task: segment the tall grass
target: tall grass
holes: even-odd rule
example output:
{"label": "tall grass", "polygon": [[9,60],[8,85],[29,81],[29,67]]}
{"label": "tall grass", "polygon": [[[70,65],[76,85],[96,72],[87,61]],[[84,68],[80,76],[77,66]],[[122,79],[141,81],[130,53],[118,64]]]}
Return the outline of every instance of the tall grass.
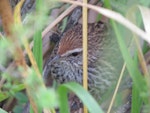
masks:
{"label": "tall grass", "polygon": [[[96,101],[83,87],[76,83],[66,83],[59,86],[56,90],[53,87],[47,88],[42,78],[43,61],[42,50],[42,31],[48,22],[48,14],[49,8],[52,8],[60,2],[56,1],[48,1],[36,0],[36,11],[30,14],[28,21],[25,25],[22,25],[21,21],[16,24],[15,22],[15,27],[12,28],[16,37],[19,43],[19,47],[22,51],[26,51],[32,66],[30,68],[26,63],[26,68],[20,64],[16,66],[13,62],[11,65],[7,63],[10,56],[14,61],[16,57],[13,53],[17,52],[14,45],[17,43],[9,41],[7,38],[0,38],[0,50],[1,56],[0,61],[0,65],[7,67],[7,65],[10,65],[9,68],[5,69],[1,72],[0,89],[1,87],[0,94],[0,102],[4,102],[8,105],[10,98],[14,98],[19,93],[24,96],[20,97],[26,98],[22,92],[25,89],[30,102],[32,111],[36,113],[40,113],[43,109],[44,112],[49,112],[55,113],[55,108],[60,108],[60,113],[69,113],[69,109],[67,95],[70,91],[76,94],[83,103],[87,108],[90,113],[102,113],[104,112]],[[150,95],[149,88],[150,90],[149,81],[149,72],[145,73],[144,69],[148,71],[147,66],[144,68],[138,68],[143,64],[142,61],[146,64],[145,60],[140,56],[144,56],[143,53],[145,52],[139,52],[139,50],[145,50],[149,51],[148,46],[142,47],[144,46],[139,46],[139,41],[135,40],[140,37],[135,34],[131,36],[134,37],[131,44],[136,45],[133,54],[130,53],[130,47],[125,43],[125,39],[128,35],[125,36],[121,34],[123,30],[127,30],[125,27],[129,28],[129,32],[132,33],[132,31],[137,32],[133,27],[123,24],[127,21],[122,21],[121,18],[114,18],[112,13],[108,14],[104,10],[94,6],[84,5],[85,7],[89,7],[111,18],[110,24],[112,25],[124,60],[126,67],[133,82],[132,91],[132,100],[131,113],[139,113],[142,108],[143,102],[145,107],[150,106]],[[116,0],[106,0],[104,3],[106,8],[110,10],[115,10],[122,13],[123,17],[126,17],[126,13],[129,13],[124,9],[128,9],[132,7],[135,0],[129,1],[131,0],[126,0],[126,2],[122,3]],[[145,7],[149,6],[150,2],[146,0],[141,1],[136,1],[137,5],[141,5]],[[142,40],[150,41],[146,38],[150,35],[142,32],[144,34],[137,33],[143,38]],[[33,50],[29,47],[30,41],[29,43],[28,37],[33,37]],[[139,27],[142,23],[142,19],[147,17],[142,17],[138,15],[137,23],[140,22]],[[118,4],[124,5],[123,9],[118,8]],[[4,109],[0,108],[0,112],[7,113]],[[23,105],[26,101],[21,102],[20,98],[19,104]],[[20,112],[19,108],[16,108],[15,112]],[[10,73],[10,69],[12,69],[14,73]],[[68,2],[70,1],[64,0],[59,0],[62,1]],[[77,5],[83,5],[77,2],[76,2]],[[16,10],[20,11],[21,6]],[[14,18],[20,18],[19,15]],[[144,109],[148,111],[149,113],[150,109]],[[116,22],[120,23],[124,26],[122,26]],[[12,54],[8,57],[8,53]],[[125,6],[130,3],[130,6]],[[144,23],[143,27],[147,26]],[[109,111],[111,113],[111,106]],[[138,13],[144,13],[142,11]],[[20,58],[24,60],[24,57]],[[117,96],[114,94],[114,98]],[[112,100],[112,106],[114,103]],[[115,91],[117,92],[118,87]],[[15,69],[12,67],[15,66]],[[142,30],[141,28],[138,29]],[[18,76],[20,77],[13,77]]]}

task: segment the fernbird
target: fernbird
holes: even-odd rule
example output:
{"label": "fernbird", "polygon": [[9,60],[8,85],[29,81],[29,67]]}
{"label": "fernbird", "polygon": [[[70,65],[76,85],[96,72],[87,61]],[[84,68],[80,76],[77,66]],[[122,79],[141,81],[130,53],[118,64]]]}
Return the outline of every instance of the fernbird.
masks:
{"label": "fernbird", "polygon": [[[106,23],[100,22],[96,22],[98,23],[88,24],[88,89],[89,91],[96,99],[99,102],[104,94],[105,94],[110,91],[110,90],[114,85],[117,82],[123,62],[121,54],[114,34],[112,31],[111,27]],[[63,34],[57,46],[55,47],[53,52],[46,64],[44,68],[44,78],[46,81],[50,79],[47,78],[51,78],[55,80],[59,83],[64,83],[72,81],[78,82],[78,83],[82,84],[83,78],[82,80],[83,69],[82,64],[83,66],[82,53],[83,49],[82,48],[82,25],[78,24],[77,25],[71,28]]]}

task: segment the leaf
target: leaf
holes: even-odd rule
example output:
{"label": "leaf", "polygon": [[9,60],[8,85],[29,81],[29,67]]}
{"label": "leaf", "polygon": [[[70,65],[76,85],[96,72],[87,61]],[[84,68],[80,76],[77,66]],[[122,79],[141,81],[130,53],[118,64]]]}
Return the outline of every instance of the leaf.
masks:
{"label": "leaf", "polygon": [[57,95],[55,90],[51,88],[51,89],[40,88],[37,93],[38,93],[36,102],[39,103],[37,104],[43,108],[50,108],[51,109],[57,107],[58,105]]}
{"label": "leaf", "polygon": [[9,94],[4,92],[0,92],[0,102],[8,98],[9,96]]}
{"label": "leaf", "polygon": [[97,102],[94,99],[83,87],[78,84],[73,82],[71,82],[64,84],[60,85],[58,89],[60,100],[60,112],[63,113],[69,113],[68,106],[67,96],[68,90],[70,90],[75,93],[84,104],[88,109],[90,113],[104,113]]}
{"label": "leaf", "polygon": [[[24,84],[20,84],[18,85],[14,85],[10,91],[15,93],[20,91],[24,89],[25,88]],[[10,93],[6,92],[0,92],[0,102],[6,99],[10,96],[11,96]]]}
{"label": "leaf", "polygon": [[42,74],[43,62],[43,58],[42,54],[43,56],[42,51],[42,33],[39,29],[39,31],[36,31],[34,35],[34,41],[33,52],[36,62],[41,73]]}
{"label": "leaf", "polygon": [[59,102],[60,106],[60,113],[69,113],[69,109],[67,97],[67,89],[64,85],[64,88],[63,85],[59,87],[58,90],[59,98],[60,104]]}
{"label": "leaf", "polygon": [[[42,51],[42,31],[40,30],[36,30],[34,35],[34,39],[33,52],[35,59],[39,69],[39,70],[42,75],[43,63],[43,58],[42,54],[43,56]],[[37,0],[36,3],[36,11],[40,11],[39,10],[41,6],[42,3],[43,5],[43,1],[41,0]]]}
{"label": "leaf", "polygon": [[17,98],[18,103],[22,103],[20,104],[24,103],[27,103],[28,101],[27,96],[22,92],[17,92],[15,95],[16,100]]}
{"label": "leaf", "polygon": [[140,113],[142,103],[142,99],[140,98],[138,97],[140,97],[139,92],[135,86],[134,84],[132,87],[132,102],[131,113]]}
{"label": "leaf", "polygon": [[150,20],[149,22],[150,18],[150,9],[143,6],[139,6],[140,11],[141,11],[143,22],[144,23],[145,31],[150,34]]}
{"label": "leaf", "polygon": [[21,91],[21,90],[25,89],[25,85],[23,84],[19,84],[17,85],[13,85],[12,91],[17,92]]}
{"label": "leaf", "polygon": [[0,113],[8,113],[8,112],[0,108]]}

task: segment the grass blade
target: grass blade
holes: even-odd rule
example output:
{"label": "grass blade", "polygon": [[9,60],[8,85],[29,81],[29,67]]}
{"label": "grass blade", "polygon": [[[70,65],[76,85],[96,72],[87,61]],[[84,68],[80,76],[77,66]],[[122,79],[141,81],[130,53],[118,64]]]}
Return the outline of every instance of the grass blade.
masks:
{"label": "grass blade", "polygon": [[67,88],[62,86],[60,86],[58,90],[58,92],[60,101],[59,105],[60,103],[60,113],[69,113],[69,109],[67,97]]}
{"label": "grass blade", "polygon": [[139,92],[135,86],[134,84],[132,87],[132,104],[131,113],[140,113],[140,111],[142,103],[142,99],[140,98],[138,97],[140,97]]}
{"label": "grass blade", "polygon": [[42,73],[43,63],[42,50],[42,34],[41,36],[42,32],[41,31],[37,31],[34,35],[34,40],[33,53],[37,64],[39,69],[40,73]]}
{"label": "grass blade", "polygon": [[[59,86],[58,91],[58,92],[62,92],[60,94],[62,98],[63,95],[63,99],[60,99],[60,101],[61,105],[64,104],[62,105],[64,106],[60,106],[60,110],[62,111],[66,111],[64,112],[60,112],[63,113],[68,113],[67,107],[66,104],[65,106],[66,102],[67,91],[70,90],[76,94],[83,103],[88,109],[90,113],[104,113],[100,107],[99,105],[89,93],[82,87],[78,84],[73,82],[69,82],[71,83],[67,83]],[[66,110],[61,110],[64,109]],[[64,102],[65,100],[65,104]]]}

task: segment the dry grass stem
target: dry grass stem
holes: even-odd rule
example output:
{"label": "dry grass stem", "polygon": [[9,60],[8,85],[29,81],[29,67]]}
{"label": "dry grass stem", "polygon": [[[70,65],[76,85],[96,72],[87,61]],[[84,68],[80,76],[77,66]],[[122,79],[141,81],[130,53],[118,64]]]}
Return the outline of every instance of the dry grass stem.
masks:
{"label": "dry grass stem", "polygon": [[5,39],[1,32],[0,33],[0,38]]}
{"label": "dry grass stem", "polygon": [[[138,6],[139,10],[140,9],[142,16],[143,24],[144,22],[145,31],[150,34],[150,21],[149,23],[150,17],[150,9],[146,8],[147,7]],[[149,80],[150,80],[149,75],[148,68],[147,70],[146,62],[143,55],[140,45],[139,45],[140,43],[137,38],[136,41],[135,39],[138,49],[139,53],[139,57],[140,61],[144,74],[144,75],[148,76]]]}
{"label": "dry grass stem", "polygon": [[42,77],[39,70],[35,60],[32,52],[29,45],[28,41],[24,38],[24,42],[25,50],[26,50],[32,65],[36,72],[38,77],[41,79],[42,79]]}
{"label": "dry grass stem", "polygon": [[[150,94],[150,81],[149,83],[150,79],[150,78],[147,65],[146,66],[146,62],[143,55],[142,50],[139,44],[138,39],[135,40],[138,47],[139,54],[138,55],[141,65],[143,72],[146,78],[146,82],[148,86],[148,88],[149,90],[148,90]],[[144,23],[145,30],[150,36],[150,21],[149,23],[150,17],[150,9],[146,8],[147,7],[138,6],[139,10],[140,9],[142,16],[143,23]],[[150,98],[148,99],[149,101],[150,103]]]}
{"label": "dry grass stem", "polygon": [[74,10],[77,6],[78,5],[72,5],[58,17],[48,26],[46,27],[42,33],[42,37],[43,37],[55,26],[64,18]]}
{"label": "dry grass stem", "polygon": [[[138,53],[138,57],[141,69],[146,79],[146,82],[149,89],[150,89],[150,85],[149,81],[150,79],[148,70],[144,56],[142,50],[140,43],[139,37],[138,39],[137,36],[134,32],[133,34],[133,38],[135,41],[135,42],[137,49]],[[148,9],[146,9],[142,7],[138,6],[139,7],[135,6],[134,7],[133,6],[127,15],[127,18],[133,22],[136,23],[136,17],[135,12],[140,9],[142,16],[142,17],[144,24],[145,30],[148,30],[145,32],[149,33],[148,31],[150,30],[149,28],[149,22],[147,18],[150,17],[150,16],[145,15],[148,14]],[[133,15],[135,16],[130,16]],[[147,26],[148,24],[148,27],[145,26]],[[150,98],[149,101],[150,103]]]}
{"label": "dry grass stem", "polygon": [[117,92],[121,82],[123,75],[123,74],[125,70],[126,64],[124,64],[119,77],[115,90],[111,101],[109,107],[107,111],[107,113],[110,113],[112,107],[115,99],[116,97]]}
{"label": "dry grass stem", "polygon": [[0,0],[0,15],[2,23],[3,28],[7,37],[11,40],[13,40],[12,33],[12,32],[11,28],[14,22],[12,11],[11,7],[8,0]]}
{"label": "dry grass stem", "polygon": [[[83,38],[83,46],[82,44],[83,48],[83,86],[87,91],[88,86],[87,79],[87,48],[88,50],[87,45],[88,41],[87,40],[87,36],[88,38],[87,33],[87,27],[88,29],[87,22],[87,8],[85,7],[83,7],[83,12],[82,10],[83,18],[83,29],[82,27],[83,33],[82,32]],[[85,3],[87,3],[87,0],[82,1]]]}
{"label": "dry grass stem", "polygon": [[[51,113],[49,110],[45,109],[44,108],[43,113]],[[53,113],[54,113],[54,112],[53,111]]]}
{"label": "dry grass stem", "polygon": [[[134,32],[133,34],[133,38],[135,41],[136,47],[137,45],[138,55],[139,59],[142,70],[144,74],[145,75],[149,75],[148,72],[146,65],[146,64],[142,51],[140,43],[140,40],[138,39],[136,34]],[[133,6],[129,11],[129,14],[128,12],[126,17],[131,21],[136,24],[136,16],[135,13],[138,8],[137,6]],[[131,15],[135,15],[135,16],[131,16]]]}
{"label": "dry grass stem", "polygon": [[145,7],[139,6],[138,6],[141,12],[142,16],[143,24],[144,22],[145,31],[150,34],[150,20],[149,22],[150,18],[150,9]]}
{"label": "dry grass stem", "polygon": [[[64,18],[74,10],[77,6],[75,5],[71,5],[70,7],[59,16],[49,25],[46,27],[42,33],[42,38],[44,38],[47,33],[55,26]],[[33,46],[33,40],[30,44],[30,48],[34,47]],[[25,54],[26,54],[25,50],[24,53]]]}
{"label": "dry grass stem", "polygon": [[[10,41],[12,41],[15,45],[14,44],[15,49],[13,53],[14,57],[14,62],[12,63],[14,63],[19,67],[21,67],[25,70],[21,72],[21,74],[25,79],[28,74],[27,71],[27,67],[23,54],[22,48],[21,48],[19,43],[17,39],[12,32],[11,27],[12,29],[12,26],[14,23],[13,15],[11,9],[10,4],[9,6],[9,1],[7,0],[0,0],[0,15],[2,19],[3,27],[7,37],[9,37]],[[29,96],[29,100],[32,100],[32,97],[30,95],[29,88],[25,83],[27,91]],[[35,105],[33,101],[30,101],[31,105],[34,106]],[[34,113],[35,112],[38,110],[36,108],[35,110],[33,106]],[[7,9],[7,13],[6,11]]]}
{"label": "dry grass stem", "polygon": [[[87,12],[87,7],[85,7],[83,6],[82,14],[83,16],[83,25],[82,29],[83,33],[82,31],[83,40],[83,44],[82,42],[83,46],[82,44],[83,48],[83,87],[87,90],[88,89],[87,74],[87,48],[88,50],[87,45],[87,27],[88,29],[87,22],[87,17],[88,19]],[[88,113],[87,107],[85,105],[84,108],[84,113]],[[83,0],[83,3],[87,4],[87,0]]]}
{"label": "dry grass stem", "polygon": [[60,0],[60,1],[73,4],[81,6],[85,6],[96,11],[101,14],[105,16],[114,20],[123,25],[129,29],[134,32],[138,35],[143,39],[149,43],[150,43],[150,35],[139,28],[123,16],[119,13],[112,11],[108,9],[92,5],[88,4],[86,4],[76,1],[64,0]]}

